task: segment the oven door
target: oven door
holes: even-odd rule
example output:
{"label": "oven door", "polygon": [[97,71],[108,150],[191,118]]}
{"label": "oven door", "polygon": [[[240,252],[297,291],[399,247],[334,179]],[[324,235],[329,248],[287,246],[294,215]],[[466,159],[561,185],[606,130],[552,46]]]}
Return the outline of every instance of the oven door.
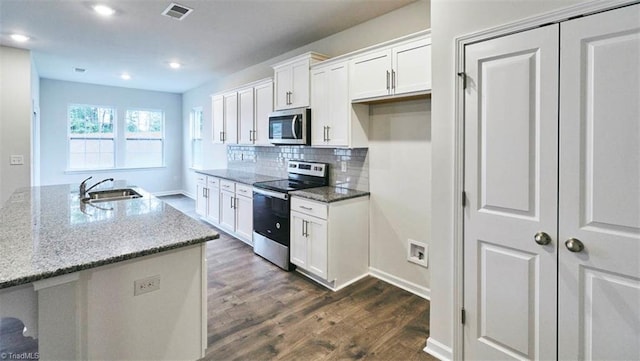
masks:
{"label": "oven door", "polygon": [[288,194],[266,190],[258,188],[253,188],[253,226],[255,232],[276,242],[288,247],[290,242],[289,236],[290,234],[289,224],[290,202]]}

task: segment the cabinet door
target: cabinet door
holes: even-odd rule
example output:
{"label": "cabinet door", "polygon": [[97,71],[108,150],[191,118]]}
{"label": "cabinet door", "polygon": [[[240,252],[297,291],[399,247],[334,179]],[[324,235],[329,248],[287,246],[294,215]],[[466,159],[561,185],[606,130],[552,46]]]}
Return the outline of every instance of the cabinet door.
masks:
{"label": "cabinet door", "polygon": [[239,237],[251,242],[252,244],[253,222],[253,205],[252,198],[238,196],[235,201],[236,213],[236,233]]}
{"label": "cabinet door", "polygon": [[291,231],[290,238],[290,262],[304,269],[307,269],[307,239],[305,231],[306,227],[306,217],[300,213],[292,211],[290,214],[290,227]]}
{"label": "cabinet door", "polygon": [[216,223],[220,223],[220,193],[219,188],[209,188],[207,192],[207,213],[206,218],[210,221]]}
{"label": "cabinet door", "polygon": [[423,91],[431,89],[431,47],[429,39],[421,39],[392,49],[393,63],[392,83],[393,93],[397,95],[399,94]]}
{"label": "cabinet door", "polygon": [[290,66],[284,66],[274,70],[275,94],[275,109],[278,110],[287,109],[291,107],[289,104],[289,94],[292,90],[292,70]]}
{"label": "cabinet door", "polygon": [[373,52],[352,60],[351,67],[350,91],[352,100],[362,99],[380,96],[385,96],[390,94],[391,71],[391,49]]}
{"label": "cabinet door", "polygon": [[292,108],[305,107],[309,107],[310,102],[309,98],[310,86],[309,68],[310,66],[308,60],[302,60],[291,65],[292,80],[291,84],[290,107]]}
{"label": "cabinet door", "polygon": [[234,93],[224,94],[224,126],[225,130],[224,133],[223,142],[227,144],[237,144],[238,140],[237,134],[238,120],[238,95],[235,91]]}
{"label": "cabinet door", "polygon": [[310,76],[311,78],[311,102],[312,120],[311,141],[313,146],[322,146],[326,145],[326,127],[329,121],[329,114],[330,110],[329,99],[329,68],[313,69]]}
{"label": "cabinet door", "polygon": [[235,202],[235,193],[224,191],[220,191],[220,226],[231,232],[235,232],[235,208],[233,207]]}
{"label": "cabinet door", "polygon": [[269,116],[272,111],[273,113],[273,82],[270,81],[264,84],[256,86],[254,94],[255,98],[255,122],[256,126],[254,136],[254,141],[256,145],[270,145],[269,140],[268,128],[269,126]]}
{"label": "cabinet door", "polygon": [[[464,306],[466,315],[464,327],[464,356],[469,360],[527,359],[548,360],[556,358],[557,242],[558,98],[558,25],[552,25],[465,46],[465,70],[470,84],[483,84],[465,89],[465,171],[464,187],[467,202],[464,214]],[[548,239],[539,236],[540,245],[533,238],[539,232],[546,232]]]}
{"label": "cabinet door", "polygon": [[212,97],[212,141],[215,143],[223,143],[224,135],[224,97],[220,95]]}
{"label": "cabinet door", "polygon": [[327,279],[328,259],[328,240],[327,223],[326,221],[309,217],[306,221],[305,229],[307,234],[307,263],[305,269],[314,274],[324,279]]}
{"label": "cabinet door", "polygon": [[349,138],[351,102],[349,100],[348,65],[346,62],[331,67],[328,76],[329,80],[328,101],[329,109],[327,127],[327,143],[332,146],[349,146]]}
{"label": "cabinet door", "polygon": [[238,144],[253,144],[253,134],[255,126],[254,117],[254,89],[252,88],[245,89],[238,91],[238,133]]}
{"label": "cabinet door", "polygon": [[196,213],[204,217],[207,215],[207,193],[208,189],[206,187],[206,181],[200,182],[198,179],[196,186]]}
{"label": "cabinet door", "polygon": [[[640,5],[634,5],[561,23],[560,98],[559,241],[558,360],[640,360],[640,39]],[[580,241],[585,249],[570,251],[564,243],[572,238]]]}

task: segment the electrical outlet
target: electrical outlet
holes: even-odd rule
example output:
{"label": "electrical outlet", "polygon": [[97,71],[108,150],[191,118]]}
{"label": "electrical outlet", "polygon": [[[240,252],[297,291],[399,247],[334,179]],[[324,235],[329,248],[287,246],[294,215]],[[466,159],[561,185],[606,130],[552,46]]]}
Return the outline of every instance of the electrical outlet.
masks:
{"label": "electrical outlet", "polygon": [[134,296],[136,296],[154,291],[159,290],[160,288],[160,275],[156,275],[142,279],[136,280],[134,282]]}
{"label": "electrical outlet", "polygon": [[11,155],[10,158],[10,165],[24,165],[24,156],[22,155]]}

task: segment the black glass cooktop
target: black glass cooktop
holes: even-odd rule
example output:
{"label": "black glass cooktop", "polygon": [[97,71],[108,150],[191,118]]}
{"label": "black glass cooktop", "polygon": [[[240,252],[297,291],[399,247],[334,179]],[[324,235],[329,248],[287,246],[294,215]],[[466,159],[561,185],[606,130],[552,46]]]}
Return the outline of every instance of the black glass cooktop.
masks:
{"label": "black glass cooktop", "polygon": [[306,182],[302,182],[293,180],[285,179],[280,180],[270,181],[254,183],[253,186],[259,188],[277,191],[282,192],[288,192],[296,190],[304,189],[323,186],[324,184],[320,183]]}

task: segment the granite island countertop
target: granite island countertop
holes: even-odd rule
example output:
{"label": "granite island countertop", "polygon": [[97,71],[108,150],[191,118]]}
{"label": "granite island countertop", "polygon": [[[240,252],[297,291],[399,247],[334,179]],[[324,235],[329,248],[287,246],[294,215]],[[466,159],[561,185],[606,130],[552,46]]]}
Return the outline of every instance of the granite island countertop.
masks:
{"label": "granite island countertop", "polygon": [[[205,242],[219,237],[218,233],[139,188],[133,188],[143,195],[143,198],[87,204],[79,200],[78,185],[56,185],[18,189],[0,209],[0,289],[32,282],[56,276]],[[123,183],[116,183],[112,188],[123,188]]]}
{"label": "granite island countertop", "polygon": [[249,185],[253,185],[253,183],[276,180],[283,179],[282,177],[276,177],[258,174],[251,172],[241,171],[230,169],[212,169],[208,170],[195,170],[196,173],[212,176],[229,180]]}
{"label": "granite island countertop", "polygon": [[326,186],[324,187],[311,188],[290,192],[290,195],[327,203],[335,202],[360,197],[369,196],[370,192],[332,186]]}

